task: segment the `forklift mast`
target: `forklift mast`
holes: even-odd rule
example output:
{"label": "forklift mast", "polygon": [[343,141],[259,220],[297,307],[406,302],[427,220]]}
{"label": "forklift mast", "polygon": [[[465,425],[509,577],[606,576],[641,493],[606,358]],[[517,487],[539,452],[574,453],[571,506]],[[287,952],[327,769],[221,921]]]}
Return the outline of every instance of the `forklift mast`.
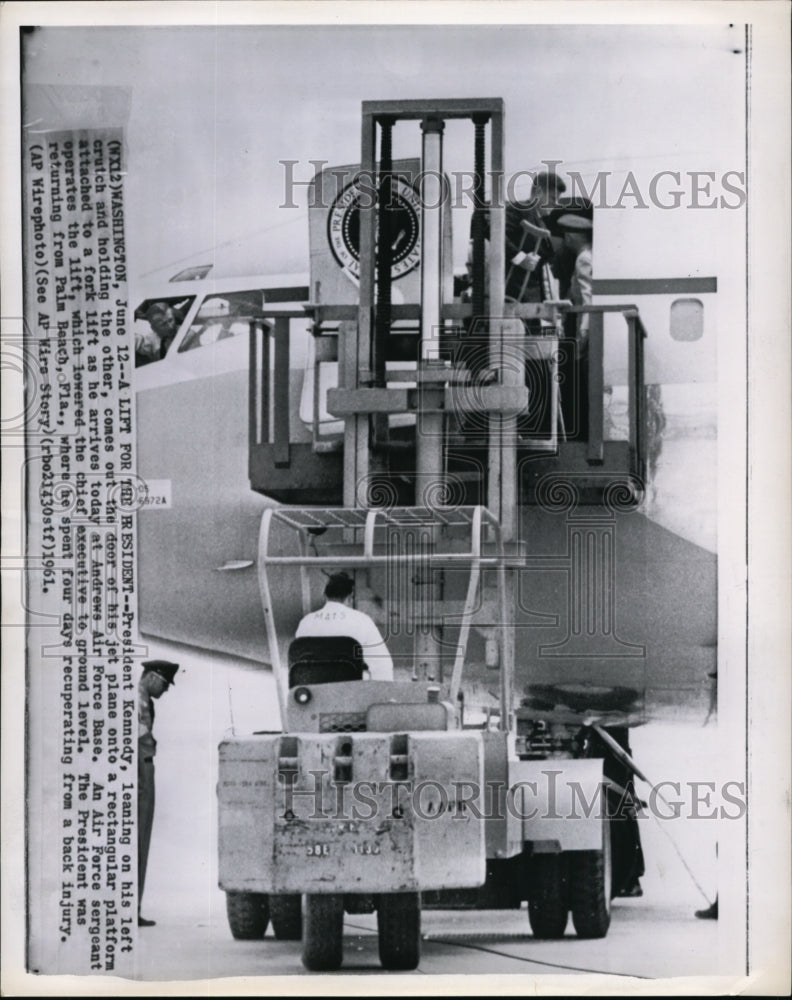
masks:
{"label": "forklift mast", "polygon": [[[616,494],[624,505],[640,503],[646,471],[645,402],[643,343],[646,334],[635,305],[579,306],[555,300],[516,302],[505,298],[504,108],[502,99],[363,102],[360,165],[346,169],[361,182],[358,198],[347,184],[338,200],[348,209],[345,218],[321,214],[311,223],[312,266],[324,256],[339,270],[324,245],[340,234],[354,235],[354,270],[331,283],[312,273],[311,302],[301,311],[265,310],[251,329],[249,405],[249,475],[252,488],[283,504],[364,507],[383,501],[424,507],[449,496],[457,503],[486,506],[500,522],[506,544],[519,541],[519,508],[542,503],[545,495],[570,483],[583,504],[599,505]],[[443,142],[446,122],[470,121],[473,151],[471,249],[471,292],[467,302],[455,297],[450,222],[450,188],[444,162]],[[610,440],[604,425],[605,318],[608,313],[620,314],[625,322],[624,356],[628,393],[627,433]],[[299,405],[289,381],[289,323],[308,316],[313,322],[313,431],[310,441],[295,435],[292,416]],[[419,283],[410,274],[409,301],[403,301],[404,206],[399,192],[412,188],[420,216],[413,259],[419,261]],[[393,132],[400,123],[416,123],[421,135],[421,159],[393,160]],[[573,348],[563,331],[588,312],[587,366],[578,370],[562,361]],[[324,406],[340,430],[331,436],[320,433],[319,415]],[[321,205],[333,188],[321,173],[311,197]],[[332,295],[344,292],[344,301],[326,301],[327,287]],[[336,373],[328,387],[326,373],[331,367]],[[344,171],[333,168],[323,172],[331,177]],[[560,397],[572,399],[571,412]]]}

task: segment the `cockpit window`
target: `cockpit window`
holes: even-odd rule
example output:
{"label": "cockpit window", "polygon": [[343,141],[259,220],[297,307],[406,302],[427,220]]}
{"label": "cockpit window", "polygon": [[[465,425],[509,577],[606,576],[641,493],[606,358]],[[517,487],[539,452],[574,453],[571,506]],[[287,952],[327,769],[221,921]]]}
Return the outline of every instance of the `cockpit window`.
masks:
{"label": "cockpit window", "polygon": [[221,340],[247,333],[249,329],[249,318],[262,310],[264,303],[264,292],[260,289],[209,295],[205,298],[191,324],[188,332],[179,348],[179,352],[188,351],[213,344]]}
{"label": "cockpit window", "polygon": [[169,280],[171,282],[204,280],[212,270],[212,264],[195,266],[184,269],[172,276]]}
{"label": "cockpit window", "polygon": [[134,316],[135,366],[140,367],[162,360],[167,354],[196,297],[175,297],[146,299],[136,308]]}

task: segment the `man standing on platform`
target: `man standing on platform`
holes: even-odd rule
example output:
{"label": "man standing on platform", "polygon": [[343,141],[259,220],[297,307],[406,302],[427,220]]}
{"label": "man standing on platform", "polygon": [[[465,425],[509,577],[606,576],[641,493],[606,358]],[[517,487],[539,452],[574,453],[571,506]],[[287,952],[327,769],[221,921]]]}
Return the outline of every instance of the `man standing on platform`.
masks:
{"label": "man standing on platform", "polygon": [[138,684],[138,711],[139,731],[138,754],[138,927],[151,927],[156,923],[141,916],[140,907],[144,890],[155,803],[155,786],[154,757],[156,753],[156,741],[153,735],[154,714],[154,700],[160,698],[174,682],[175,675],[179,668],[178,664],[163,660],[151,660],[143,663],[143,673]]}
{"label": "man standing on platform", "polygon": [[546,239],[537,244],[537,237],[528,235],[522,225],[523,220],[538,228],[550,228],[552,237],[557,235],[551,225],[552,216],[566,187],[565,182],[554,172],[542,171],[534,178],[530,200],[523,202],[508,202],[505,208],[505,219],[506,297],[518,302],[540,302],[553,296],[545,294],[543,267],[552,267],[556,249],[561,243]]}
{"label": "man standing on platform", "polygon": [[[590,313],[573,313],[567,315],[565,322],[565,341],[563,345],[560,372],[562,376],[562,406],[567,437],[573,440],[584,440],[588,438],[589,381],[588,348]],[[561,292],[562,298],[567,298],[577,307],[592,305],[593,294],[592,221],[581,214],[569,213],[558,218],[556,224],[564,239],[564,251],[573,262],[568,284]]]}

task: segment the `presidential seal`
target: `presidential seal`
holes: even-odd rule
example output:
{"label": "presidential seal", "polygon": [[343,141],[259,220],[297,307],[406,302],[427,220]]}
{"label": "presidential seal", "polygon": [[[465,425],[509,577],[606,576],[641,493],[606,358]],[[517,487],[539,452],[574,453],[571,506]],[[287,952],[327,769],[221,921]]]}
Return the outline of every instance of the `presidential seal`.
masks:
{"label": "presidential seal", "polygon": [[[392,256],[391,274],[394,280],[402,277],[417,268],[420,258],[420,201],[418,193],[412,185],[402,178],[394,176],[392,180],[391,252]],[[362,194],[358,180],[354,181],[342,190],[331,207],[328,216],[328,240],[335,259],[348,275],[357,281],[360,277],[360,202]],[[371,190],[366,190],[367,197],[371,197]]]}

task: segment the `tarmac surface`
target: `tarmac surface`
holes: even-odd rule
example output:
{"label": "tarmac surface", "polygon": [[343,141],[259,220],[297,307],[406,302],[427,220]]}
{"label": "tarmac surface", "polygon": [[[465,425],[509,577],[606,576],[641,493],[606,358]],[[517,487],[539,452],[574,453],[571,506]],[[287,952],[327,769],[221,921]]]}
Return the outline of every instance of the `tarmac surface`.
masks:
{"label": "tarmac surface", "polygon": [[[611,928],[606,939],[593,941],[576,940],[570,923],[565,938],[555,941],[538,941],[531,936],[525,905],[520,911],[425,911],[422,915],[422,960],[413,975],[508,974],[568,974],[597,973],[646,979],[665,977],[672,968],[674,976],[697,976],[713,974],[719,923],[695,919],[689,907],[660,905],[644,899],[614,900]],[[234,941],[227,928],[222,900],[212,910],[208,921],[187,915],[158,921],[157,926],[139,931],[138,956],[140,977],[167,980],[306,975],[301,962],[301,942],[276,941],[270,928],[262,941]],[[381,969],[378,956],[375,915],[345,915],[344,962],[337,975],[394,976]]]}

